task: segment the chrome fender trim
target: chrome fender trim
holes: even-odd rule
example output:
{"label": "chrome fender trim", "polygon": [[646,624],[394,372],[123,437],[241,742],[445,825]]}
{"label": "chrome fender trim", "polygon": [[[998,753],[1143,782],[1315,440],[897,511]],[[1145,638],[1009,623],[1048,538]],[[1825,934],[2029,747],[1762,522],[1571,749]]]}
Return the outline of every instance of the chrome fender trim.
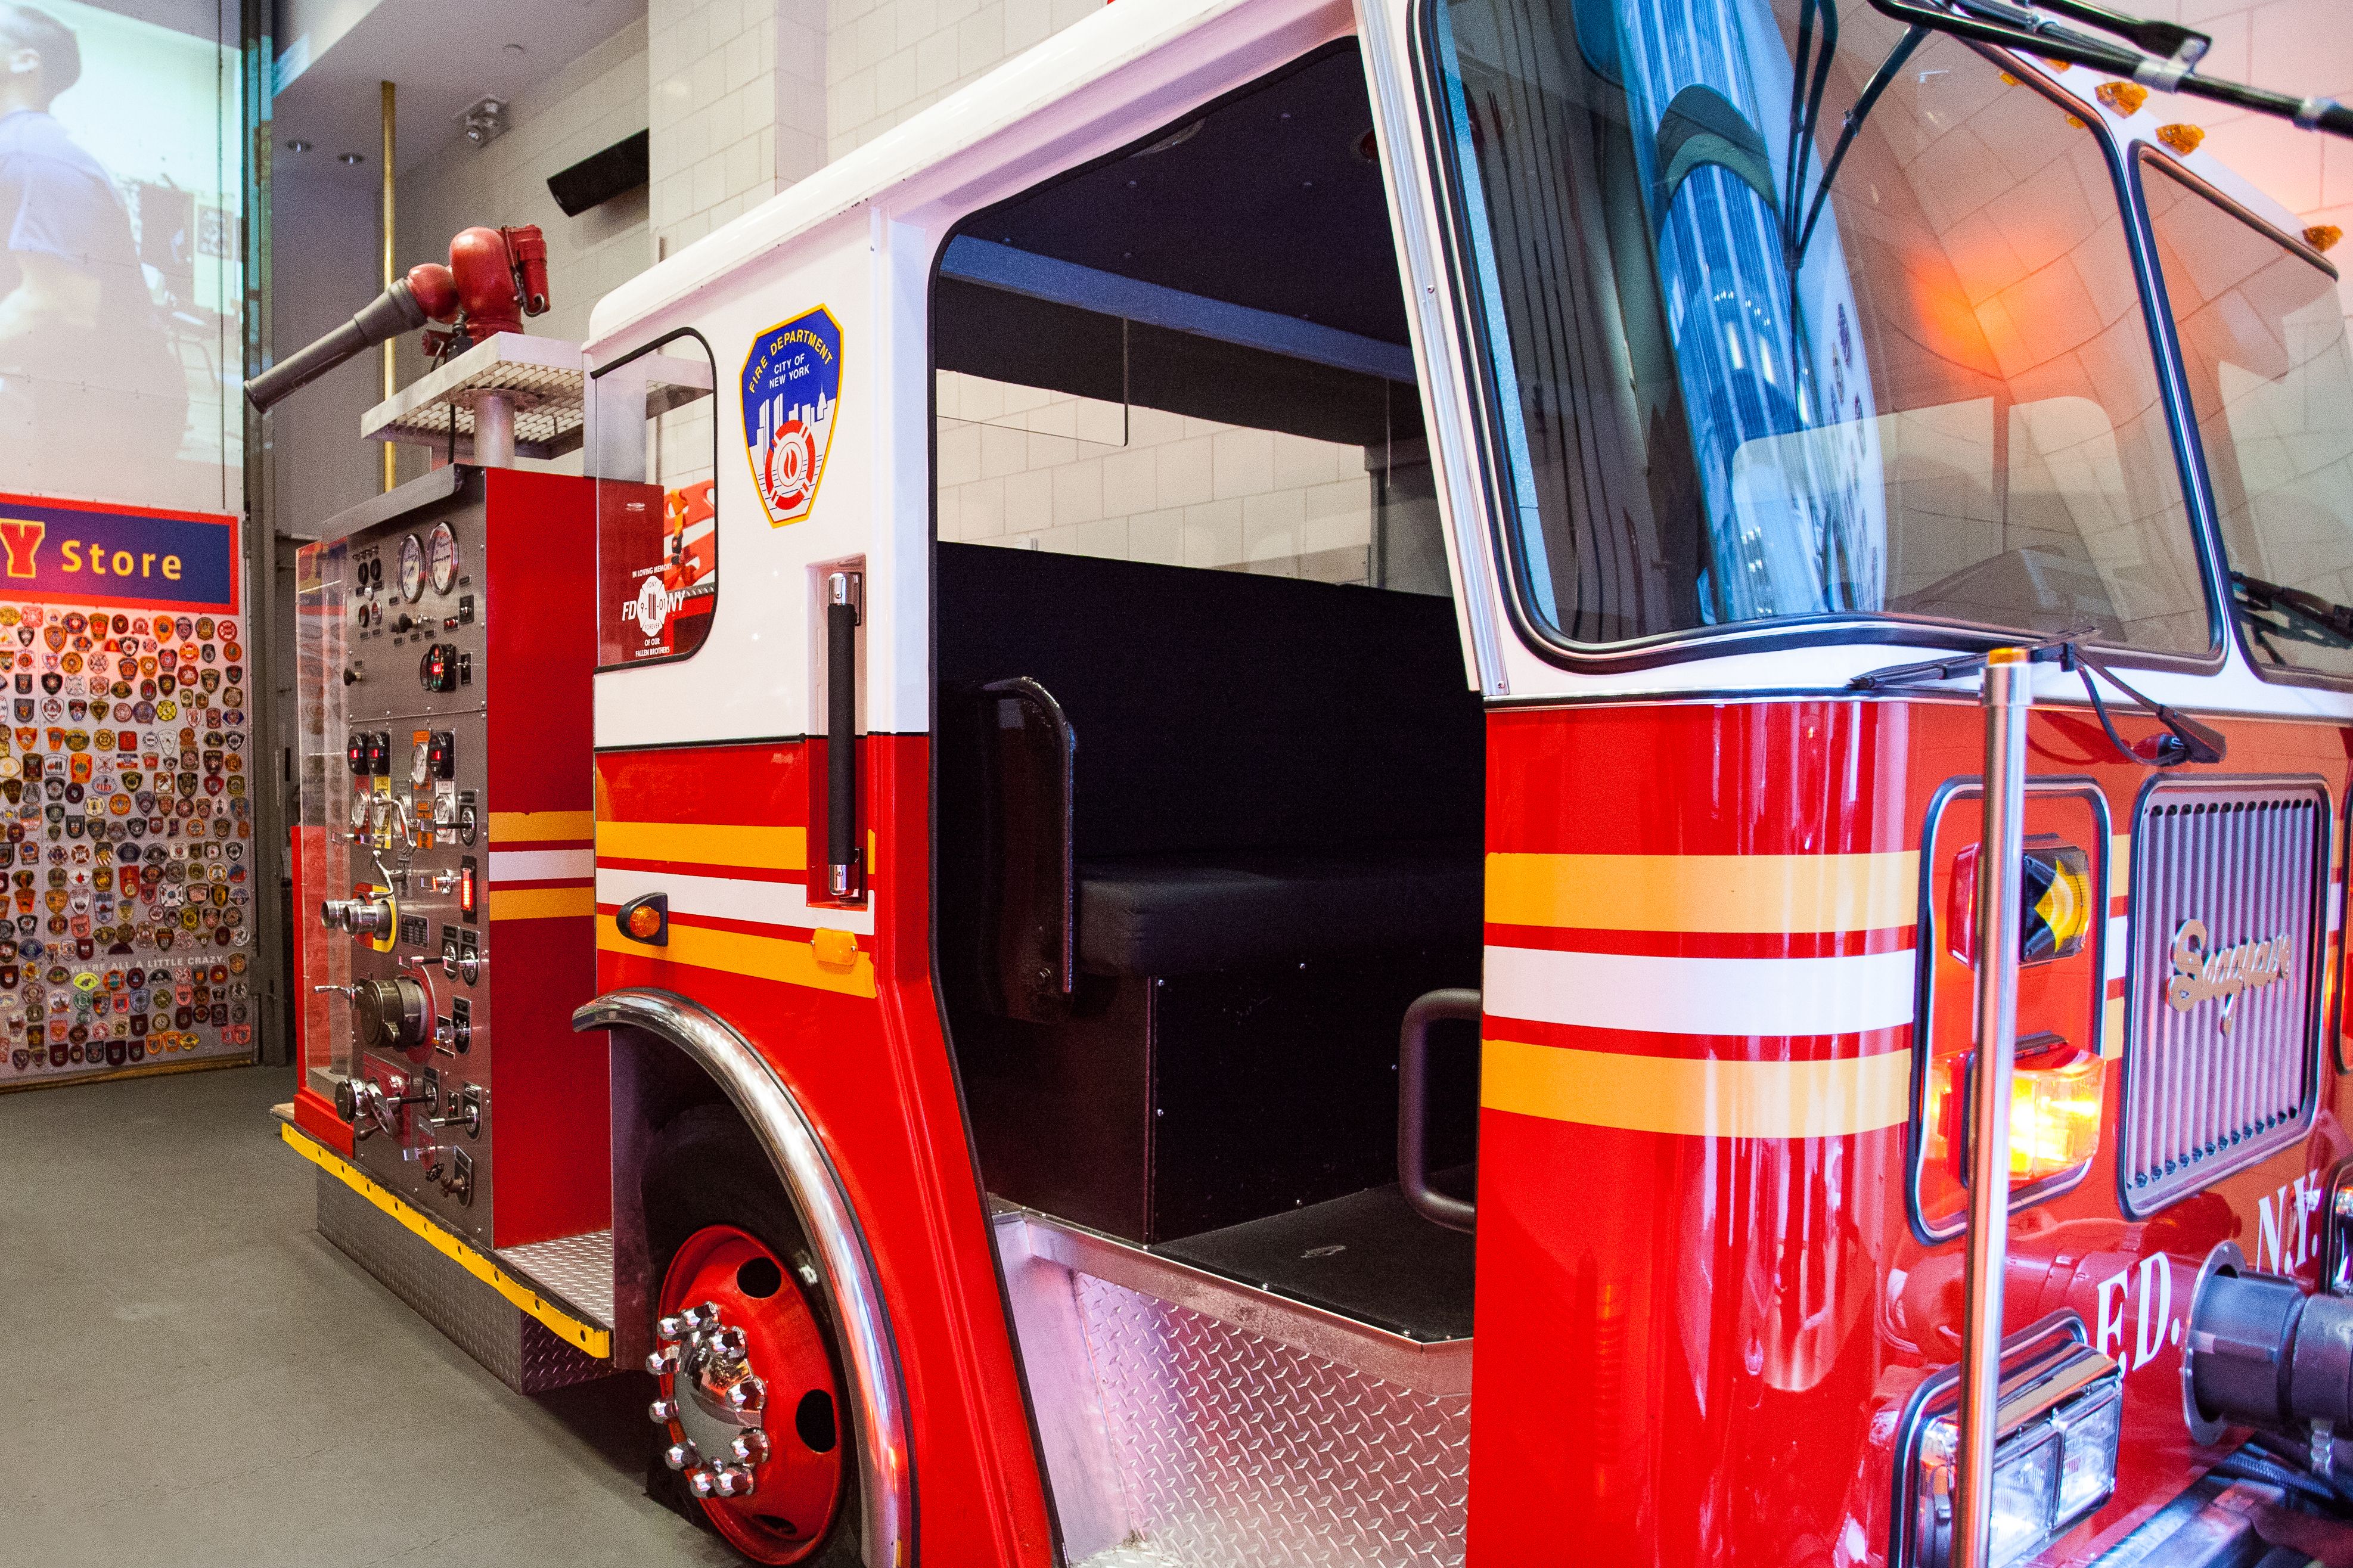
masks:
{"label": "chrome fender trim", "polygon": [[726,1022],[689,998],[654,988],[628,988],[603,994],[574,1012],[574,1031],[637,1029],[676,1047],[721,1087],[758,1138],[814,1247],[834,1306],[850,1382],[860,1464],[863,1556],[870,1568],[906,1568],[914,1562],[913,1488],[903,1376],[871,1255],[837,1172],[802,1108],[775,1069]]}

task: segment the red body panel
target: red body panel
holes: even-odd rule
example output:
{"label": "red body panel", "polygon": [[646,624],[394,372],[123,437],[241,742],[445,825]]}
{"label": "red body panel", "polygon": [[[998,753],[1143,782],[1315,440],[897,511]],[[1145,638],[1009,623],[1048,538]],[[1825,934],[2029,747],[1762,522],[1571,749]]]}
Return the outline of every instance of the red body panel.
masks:
{"label": "red body panel", "polygon": [[[589,879],[518,880],[500,876],[497,850],[584,850],[594,784],[588,766],[593,728],[592,675],[596,658],[596,481],[510,468],[485,469],[486,546],[481,570],[485,609],[489,805],[482,921],[491,941],[497,1003],[493,1092],[500,1156],[493,1245],[504,1248],[610,1226],[609,1075],[570,1029],[570,1013],[595,995],[593,887]],[[515,816],[568,814],[576,825],[553,838],[542,828],[514,838]],[[511,898],[531,897],[529,918],[509,918]],[[569,900],[562,913],[545,913],[550,897]]]}
{"label": "red body panel", "polygon": [[[1923,1244],[1906,1217],[1907,1128],[1901,1124],[1820,1137],[1720,1136],[1614,1127],[1493,1108],[1492,1090],[1481,1126],[1479,1268],[1468,1561],[1475,1568],[1602,1562],[1660,1565],[1877,1563],[1891,1548],[1891,1447],[1905,1401],[1928,1373],[1956,1360],[1961,1241]],[[1502,712],[1490,719],[1490,853],[1631,856],[1887,854],[1918,848],[1932,797],[1947,781],[1979,771],[1983,729],[1978,709],[1960,702],[1763,701],[1738,704],[1632,705]],[[2325,1066],[2319,1117],[2305,1140],[2137,1225],[2122,1218],[2116,1186],[2118,1074],[2110,1071],[2100,1152],[2081,1184],[2015,1215],[2005,1323],[2013,1331],[2063,1307],[2079,1312],[2100,1347],[2127,1362],[2126,1428],[2118,1494],[2043,1560],[2081,1562],[2177,1494],[2205,1463],[2184,1429],[2176,1340],[2200,1259],[2225,1238],[2258,1254],[2258,1215],[2297,1178],[2343,1156],[2342,1080]],[[1491,1017],[1484,1033],[1547,1048],[1734,1063],[1859,1060],[1914,1049],[1910,1026],[1844,1035],[1712,1037]],[[1582,951],[1760,957],[1911,949],[1917,933],[1893,927],[1831,936],[1549,930],[1550,945]],[[2122,835],[2152,770],[2118,762],[2094,723],[2072,714],[2036,714],[2029,773],[2094,780]],[[2334,726],[2228,721],[2229,775],[2319,774],[2341,816],[2348,747]],[[2318,1246],[2316,1222],[2284,1231],[2275,1265],[2312,1278]],[[1493,947],[1538,945],[1525,931],[1490,926]],[[2109,906],[2122,913],[2128,887],[2120,876]]]}
{"label": "red body panel", "polygon": [[[1050,1534],[977,1181],[931,983],[928,834],[929,741],[923,736],[871,736],[863,744],[873,858],[870,883],[875,931],[857,936],[860,970],[810,972],[793,950],[808,942],[813,927],[702,916],[672,906],[673,949],[621,951],[600,908],[598,986],[655,985],[693,998],[727,1020],[772,1062],[811,1118],[847,1190],[878,1267],[904,1373],[919,1496],[918,1546],[922,1562],[940,1567],[1050,1563]],[[810,793],[801,742],[600,753],[596,769],[598,822],[807,829]],[[776,866],[691,859],[608,856],[600,848],[599,865],[800,888],[800,868]],[[691,945],[705,932],[764,946]],[[808,910],[814,927],[834,923],[836,910]],[[871,963],[872,995],[856,994]],[[824,984],[776,977],[817,973]],[[709,963],[681,962],[690,950]]]}

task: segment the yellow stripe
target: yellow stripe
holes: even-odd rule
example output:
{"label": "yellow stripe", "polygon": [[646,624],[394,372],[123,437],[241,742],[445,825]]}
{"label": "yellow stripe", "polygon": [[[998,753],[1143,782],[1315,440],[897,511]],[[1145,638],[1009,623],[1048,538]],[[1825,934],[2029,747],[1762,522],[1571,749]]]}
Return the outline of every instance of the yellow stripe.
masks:
{"label": "yellow stripe", "polygon": [[1766,856],[1679,856],[1492,854],[1487,857],[1486,920],[1505,924],[1663,931],[1759,932],[1829,932],[1881,930],[1916,923],[1920,891],[1917,851],[1873,854]]}
{"label": "yellow stripe", "polygon": [[670,925],[666,947],[653,948],[627,940],[607,921],[596,922],[597,947],[602,951],[676,963],[867,998],[877,995],[871,955],[861,949],[848,967],[837,968],[820,964],[812,942],[752,934],[677,923]]}
{"label": "yellow stripe", "polygon": [[596,824],[595,837],[597,855],[607,858],[660,860],[797,871],[806,867],[806,829],[801,826],[694,824],[607,820]]}
{"label": "yellow stripe", "polygon": [[2119,1059],[2123,1054],[2126,1022],[2126,998],[2121,995],[2105,1000],[2099,1053],[2102,1058],[2111,1060]]}
{"label": "yellow stripe", "polygon": [[489,918],[494,921],[594,916],[596,900],[593,886],[574,887],[491,889],[487,900]]}
{"label": "yellow stripe", "polygon": [[1903,1124],[1909,1118],[1911,1057],[1908,1051],[1824,1061],[1744,1062],[1673,1058],[1553,1047],[1504,1040],[1483,1041],[1482,1102],[1484,1107],[1557,1121],[1643,1131],[1718,1137],[1809,1138],[1857,1133]]}
{"label": "yellow stripe", "polygon": [[343,1159],[289,1124],[280,1123],[281,1137],[301,1154],[337,1178],[555,1334],[596,1359],[610,1359],[610,1331],[572,1316]]}
{"label": "yellow stripe", "polygon": [[488,814],[489,837],[495,845],[514,842],[579,840],[590,839],[596,828],[592,811],[529,813],[494,812]]}

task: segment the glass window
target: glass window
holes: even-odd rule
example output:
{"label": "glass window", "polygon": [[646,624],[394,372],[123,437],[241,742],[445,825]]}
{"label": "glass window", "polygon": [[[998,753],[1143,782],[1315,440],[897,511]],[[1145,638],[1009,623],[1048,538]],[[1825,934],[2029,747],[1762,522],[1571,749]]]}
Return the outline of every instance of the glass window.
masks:
{"label": "glass window", "polygon": [[609,440],[595,437],[598,521],[599,670],[692,657],[709,635],[719,586],[714,366],[708,345],[696,332],[671,336],[598,373],[592,405],[600,426],[608,419],[617,427]]}
{"label": "glass window", "polygon": [[2151,159],[2144,187],[2229,563],[2238,618],[2257,664],[2353,677],[2353,355],[2348,355],[2344,304],[2334,271],[2314,258],[2233,212]]}
{"label": "glass window", "polygon": [[1575,644],[1605,644],[1760,620],[1855,614],[1957,621],[2186,654],[2211,647],[2204,592],[2110,170],[2097,139],[2065,110],[1956,41],[1913,39],[1859,4],[1801,34],[1797,0],[1435,0],[1435,56],[1468,256],[1493,380],[1519,580],[1537,624]]}

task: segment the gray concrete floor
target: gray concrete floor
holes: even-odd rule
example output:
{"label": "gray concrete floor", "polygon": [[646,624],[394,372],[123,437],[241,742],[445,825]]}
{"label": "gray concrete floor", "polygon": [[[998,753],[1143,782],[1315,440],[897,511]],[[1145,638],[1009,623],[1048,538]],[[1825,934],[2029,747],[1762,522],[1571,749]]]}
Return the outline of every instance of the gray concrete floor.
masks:
{"label": "gray concrete floor", "polygon": [[723,1563],[735,1561],[716,1540],[643,1497],[641,1430],[651,1382],[638,1373],[533,1399],[515,1395],[315,1233],[313,1169],[283,1145],[267,1108],[291,1094],[289,1069],[244,1068],[0,1096],[0,1373],[11,1393],[0,1405],[0,1568],[115,1565],[468,1568]]}

